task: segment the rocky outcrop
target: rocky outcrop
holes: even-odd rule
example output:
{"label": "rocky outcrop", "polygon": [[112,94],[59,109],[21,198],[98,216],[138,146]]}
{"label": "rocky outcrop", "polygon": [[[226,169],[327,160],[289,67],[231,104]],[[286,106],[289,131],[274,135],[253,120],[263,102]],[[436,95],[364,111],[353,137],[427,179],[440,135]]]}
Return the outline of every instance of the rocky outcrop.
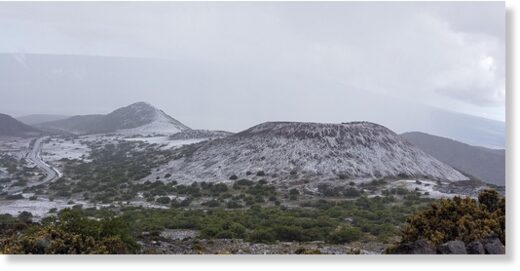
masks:
{"label": "rocky outcrop", "polygon": [[406,243],[400,245],[392,249],[389,253],[392,254],[436,254],[436,251],[433,246],[432,246],[425,240],[418,240],[418,241]]}
{"label": "rocky outcrop", "polygon": [[466,246],[465,246],[464,242],[456,240],[457,241],[450,241],[440,245],[437,249],[437,253],[440,254],[467,254]]}
{"label": "rocky outcrop", "polygon": [[486,254],[505,254],[505,247],[496,235],[494,235],[487,238],[485,238],[480,241],[482,244],[484,248]]}
{"label": "rocky outcrop", "polygon": [[459,240],[455,240],[444,243],[435,248],[426,241],[422,240],[400,244],[397,246],[387,250],[387,254],[505,254],[505,247],[496,234],[476,241],[469,242],[467,244]]}
{"label": "rocky outcrop", "polygon": [[466,247],[468,254],[485,254],[485,250],[484,247],[481,242],[477,241],[472,241],[474,242],[470,242]]}

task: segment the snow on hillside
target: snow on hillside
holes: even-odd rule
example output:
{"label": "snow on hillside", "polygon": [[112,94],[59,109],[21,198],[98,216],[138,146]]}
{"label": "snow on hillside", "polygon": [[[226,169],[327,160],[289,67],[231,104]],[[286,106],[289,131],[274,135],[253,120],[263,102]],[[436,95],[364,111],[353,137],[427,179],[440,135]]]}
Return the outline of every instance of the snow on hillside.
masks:
{"label": "snow on hillside", "polygon": [[380,125],[364,122],[357,122],[341,124],[298,123],[282,122],[269,122],[261,124],[239,133],[223,138],[191,145],[180,149],[181,158],[173,161],[158,170],[156,174],[171,173],[174,179],[181,182],[206,181],[214,182],[228,180],[231,175],[236,175],[240,178],[247,178],[247,171],[254,173],[261,171],[280,180],[288,178],[291,171],[311,180],[338,179],[350,180],[408,176],[455,181],[468,179],[464,175],[430,156],[407,142],[390,130]]}
{"label": "snow on hillside", "polygon": [[110,114],[113,114],[121,110],[122,112],[121,116],[118,116],[118,121],[124,126],[134,126],[139,125],[136,127],[123,129],[119,129],[114,133],[124,135],[169,135],[190,129],[190,128],[158,109],[147,103],[139,102],[118,110]]}
{"label": "snow on hillside", "polygon": [[[68,199],[53,199],[51,200],[47,197],[43,197],[39,196],[36,200],[27,199],[34,193],[23,193],[22,195],[25,199],[13,200],[0,200],[0,210],[2,210],[2,214],[9,214],[16,216],[25,211],[30,211],[35,221],[39,221],[42,217],[48,216],[49,211],[52,209],[59,211],[66,208],[70,208],[76,205],[80,205],[84,208],[94,208],[98,209],[111,206],[112,204],[93,203],[82,200],[76,200],[72,202]],[[147,202],[142,199],[125,202],[125,206],[131,206],[149,208],[163,209],[168,208],[163,205]]]}
{"label": "snow on hillside", "polygon": [[177,133],[185,130],[184,126],[179,125],[174,122],[163,113],[158,111],[154,120],[144,125],[135,128],[123,129],[118,130],[114,133],[124,135],[169,135]]}
{"label": "snow on hillside", "polygon": [[63,159],[76,160],[80,160],[84,162],[88,162],[91,160],[87,158],[90,152],[90,148],[81,142],[81,139],[69,140],[57,138],[49,138],[48,142],[44,142],[42,149],[42,154],[41,156],[43,160],[53,163]]}
{"label": "snow on hillside", "polygon": [[147,103],[143,102],[138,102],[127,106],[119,108],[106,115],[89,115],[73,116],[66,119],[43,123],[39,124],[38,127],[55,131],[62,131],[78,135],[93,134],[116,134],[125,136],[140,135],[144,136],[153,135],[171,135],[183,131],[191,129],[180,122],[162,111]]}

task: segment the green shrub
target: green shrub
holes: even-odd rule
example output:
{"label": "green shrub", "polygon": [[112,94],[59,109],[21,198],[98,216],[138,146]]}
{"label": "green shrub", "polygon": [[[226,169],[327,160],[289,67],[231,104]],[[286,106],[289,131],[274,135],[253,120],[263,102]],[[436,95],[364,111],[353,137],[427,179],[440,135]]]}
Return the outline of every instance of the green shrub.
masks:
{"label": "green shrub", "polygon": [[218,207],[220,206],[220,202],[217,200],[211,199],[213,200],[210,200],[201,204],[204,206],[211,207],[213,208]]}
{"label": "green shrub", "polygon": [[252,233],[250,233],[248,237],[248,241],[258,243],[273,243],[276,241],[276,237],[274,233],[270,230],[262,228],[254,230]]}
{"label": "green shrub", "polygon": [[242,208],[243,207],[240,203],[240,202],[233,200],[227,202],[226,207],[230,209],[238,208]]}
{"label": "green shrub", "polygon": [[461,240],[465,242],[469,242],[486,237],[492,233],[498,234],[501,241],[505,244],[505,199],[499,196],[496,191],[485,190],[480,193],[478,203],[475,199],[455,197],[451,199],[442,199],[437,201],[432,204],[425,210],[417,213],[408,218],[407,222],[401,234],[402,243],[425,239],[433,245],[438,245],[448,241],[457,240]]}
{"label": "green shrub", "polygon": [[343,191],[343,195],[346,197],[357,197],[361,196],[362,192],[356,189],[357,188],[350,187],[348,188],[347,188]]}
{"label": "green shrub", "polygon": [[169,197],[165,196],[161,197],[160,197],[156,199],[156,202],[160,204],[170,204],[171,201]]}
{"label": "green shrub", "polygon": [[362,232],[357,228],[349,226],[339,226],[329,235],[328,240],[331,243],[340,244],[344,243],[348,243],[359,240],[362,236]]}
{"label": "green shrub", "polygon": [[45,224],[37,224],[17,234],[6,236],[0,236],[0,252],[7,254],[114,254],[134,253],[138,251],[139,247],[131,235],[129,226],[122,218],[106,217],[99,220],[89,219],[78,210],[65,209],[59,213],[57,220],[47,219]]}
{"label": "green shrub", "polygon": [[297,200],[300,194],[298,190],[294,188],[289,191],[290,200]]}

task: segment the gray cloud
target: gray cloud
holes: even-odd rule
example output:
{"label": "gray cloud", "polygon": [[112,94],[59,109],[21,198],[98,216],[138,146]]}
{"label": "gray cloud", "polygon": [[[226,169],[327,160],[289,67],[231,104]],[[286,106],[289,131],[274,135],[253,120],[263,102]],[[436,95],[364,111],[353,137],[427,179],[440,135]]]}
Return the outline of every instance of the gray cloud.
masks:
{"label": "gray cloud", "polygon": [[[187,97],[204,105],[198,112],[185,114],[192,116],[201,112],[215,114],[215,118],[224,118],[234,114],[214,113],[236,107],[248,110],[250,119],[304,116],[309,102],[325,107],[321,120],[337,118],[332,114],[346,114],[340,110],[330,110],[330,103],[365,96],[376,95],[503,120],[505,84],[505,17],[504,4],[499,2],[443,3],[380,3],[336,2],[330,3],[0,3],[0,34],[3,38],[0,52],[95,55],[156,58],[189,66],[190,73],[180,81],[165,80],[169,90],[156,81],[141,80],[128,87],[127,99],[157,101],[168,107],[164,101]],[[107,108],[120,103],[121,96],[112,87],[129,85],[113,70],[114,77],[94,84],[106,95],[99,103],[100,107]],[[53,66],[48,77],[55,81],[60,75],[88,79],[89,71],[76,66],[72,71]],[[93,90],[73,84],[78,102],[89,100]],[[70,89],[53,88],[45,91],[57,97],[69,95]],[[244,101],[256,100],[270,105],[270,113],[262,112],[265,108]],[[22,83],[8,82],[13,90],[29,96],[30,90],[20,92]],[[10,94],[10,104],[27,100],[20,94]],[[146,79],[152,77],[163,80],[143,70],[135,73]],[[48,99],[47,106],[52,108],[56,99]],[[5,99],[0,108],[9,108]],[[63,83],[53,81],[56,87]]]}

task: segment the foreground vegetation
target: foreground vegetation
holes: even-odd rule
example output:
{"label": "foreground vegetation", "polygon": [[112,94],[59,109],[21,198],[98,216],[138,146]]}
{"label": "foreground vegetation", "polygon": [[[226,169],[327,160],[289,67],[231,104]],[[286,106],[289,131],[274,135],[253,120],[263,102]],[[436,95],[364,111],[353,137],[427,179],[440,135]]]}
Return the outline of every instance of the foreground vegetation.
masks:
{"label": "foreground vegetation", "polygon": [[27,219],[27,213],[16,219],[7,215],[0,216],[1,233],[0,242],[0,252],[6,254],[114,254],[137,253],[139,247],[132,235],[128,222],[118,217],[104,217],[100,219],[92,219],[85,216],[80,211],[67,209],[60,212],[58,216],[45,219],[40,223],[33,223]]}
{"label": "foreground vegetation", "polygon": [[[451,199],[443,199],[436,201],[425,209],[409,217],[401,233],[401,240],[399,244],[403,244],[420,240],[425,240],[430,244],[436,246],[449,241],[459,240],[467,243],[485,238],[496,234],[502,243],[506,245],[505,230],[505,198],[493,190],[484,190],[479,193],[478,199],[455,197]],[[387,252],[392,253],[394,247],[390,247]]]}
{"label": "foreground vegetation", "polygon": [[352,242],[385,242],[389,245],[398,240],[402,243],[423,239],[435,245],[452,240],[462,240],[466,242],[479,239],[494,233],[505,243],[505,200],[495,191],[487,190],[482,192],[477,200],[466,198],[441,199],[433,202],[416,194],[410,194],[399,200],[392,196],[371,198],[361,197],[355,200],[333,201],[321,200],[304,202],[298,207],[273,206],[265,207],[255,204],[247,208],[232,209],[219,207],[202,209],[178,207],[172,207],[165,209],[154,209],[138,207],[106,208],[99,209],[91,208],[84,209],[79,206],[63,210],[36,223],[31,221],[31,215],[26,212],[15,218],[9,215],[0,215],[0,248],[2,253],[47,253],[51,254],[82,253],[147,253],[138,243],[145,238],[158,238],[162,231],[168,229],[189,229],[198,231],[198,239],[239,239],[252,243],[303,242],[320,241],[330,244],[348,244]]}
{"label": "foreground vegetation", "polygon": [[30,215],[26,214],[17,218],[6,215],[1,218],[2,232],[0,243],[3,253],[134,253],[141,252],[135,240],[142,240],[144,232],[157,237],[164,229],[190,229],[198,231],[201,239],[241,239],[252,243],[301,242],[320,241],[333,244],[343,244],[355,241],[369,241],[378,240],[385,243],[398,233],[399,226],[405,221],[407,216],[424,207],[430,200],[415,196],[403,201],[390,197],[360,198],[356,200],[334,201],[321,200],[304,202],[298,207],[289,208],[284,206],[261,207],[258,203],[246,208],[231,209],[218,207],[201,209],[197,208],[172,207],[165,209],[154,209],[137,207],[109,208],[98,209],[76,206],[72,209],[66,209],[37,223],[30,222]]}

